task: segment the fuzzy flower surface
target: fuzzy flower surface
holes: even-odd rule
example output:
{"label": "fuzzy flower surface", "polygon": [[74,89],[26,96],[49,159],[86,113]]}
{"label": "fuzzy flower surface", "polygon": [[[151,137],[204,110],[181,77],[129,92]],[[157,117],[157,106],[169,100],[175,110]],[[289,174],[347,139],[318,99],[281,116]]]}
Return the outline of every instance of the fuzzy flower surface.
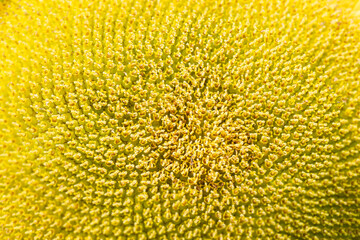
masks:
{"label": "fuzzy flower surface", "polygon": [[257,239],[360,239],[360,3],[324,0],[45,0],[5,0],[0,2],[0,239],[148,240]]}

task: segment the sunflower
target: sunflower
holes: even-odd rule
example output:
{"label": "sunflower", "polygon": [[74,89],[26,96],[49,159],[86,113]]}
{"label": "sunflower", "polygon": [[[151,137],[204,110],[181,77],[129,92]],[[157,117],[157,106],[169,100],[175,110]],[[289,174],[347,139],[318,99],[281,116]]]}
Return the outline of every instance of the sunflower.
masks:
{"label": "sunflower", "polygon": [[299,0],[10,0],[0,2],[0,239],[140,239],[180,240],[185,239],[360,239],[360,37],[359,4],[349,1]]}

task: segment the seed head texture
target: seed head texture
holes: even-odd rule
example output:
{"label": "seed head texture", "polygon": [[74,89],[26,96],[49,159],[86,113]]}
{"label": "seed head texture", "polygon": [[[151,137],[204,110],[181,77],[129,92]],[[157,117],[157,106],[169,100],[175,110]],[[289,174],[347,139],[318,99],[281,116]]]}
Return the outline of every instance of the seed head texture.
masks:
{"label": "seed head texture", "polygon": [[154,240],[311,239],[360,239],[360,31],[359,4],[353,1],[316,0],[39,0],[5,0],[0,2],[0,239]]}

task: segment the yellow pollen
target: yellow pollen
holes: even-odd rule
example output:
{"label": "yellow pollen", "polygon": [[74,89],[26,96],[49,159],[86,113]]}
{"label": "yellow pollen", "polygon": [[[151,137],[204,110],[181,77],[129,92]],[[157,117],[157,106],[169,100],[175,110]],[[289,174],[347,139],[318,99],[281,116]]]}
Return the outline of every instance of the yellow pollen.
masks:
{"label": "yellow pollen", "polygon": [[360,23],[359,18],[360,2],[343,0],[36,0],[2,0],[0,4],[0,239],[148,240],[275,239],[360,239]]}

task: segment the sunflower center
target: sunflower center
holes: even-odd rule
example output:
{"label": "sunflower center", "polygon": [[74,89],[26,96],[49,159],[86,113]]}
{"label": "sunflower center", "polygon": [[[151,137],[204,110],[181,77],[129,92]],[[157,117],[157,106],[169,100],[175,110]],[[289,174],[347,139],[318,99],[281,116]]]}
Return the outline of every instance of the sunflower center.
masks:
{"label": "sunflower center", "polygon": [[209,185],[215,187],[221,186],[226,181],[236,181],[235,176],[239,176],[242,171],[247,171],[256,165],[256,160],[262,156],[257,144],[257,135],[254,128],[254,123],[241,108],[238,103],[242,98],[240,94],[234,93],[230,94],[227,90],[219,91],[215,88],[204,88],[201,92],[184,87],[177,90],[176,86],[171,93],[162,95],[157,111],[153,116],[151,125],[153,138],[152,147],[157,150],[158,155],[150,156],[158,159],[157,166],[157,171],[160,175],[160,180],[179,181],[198,186]]}

